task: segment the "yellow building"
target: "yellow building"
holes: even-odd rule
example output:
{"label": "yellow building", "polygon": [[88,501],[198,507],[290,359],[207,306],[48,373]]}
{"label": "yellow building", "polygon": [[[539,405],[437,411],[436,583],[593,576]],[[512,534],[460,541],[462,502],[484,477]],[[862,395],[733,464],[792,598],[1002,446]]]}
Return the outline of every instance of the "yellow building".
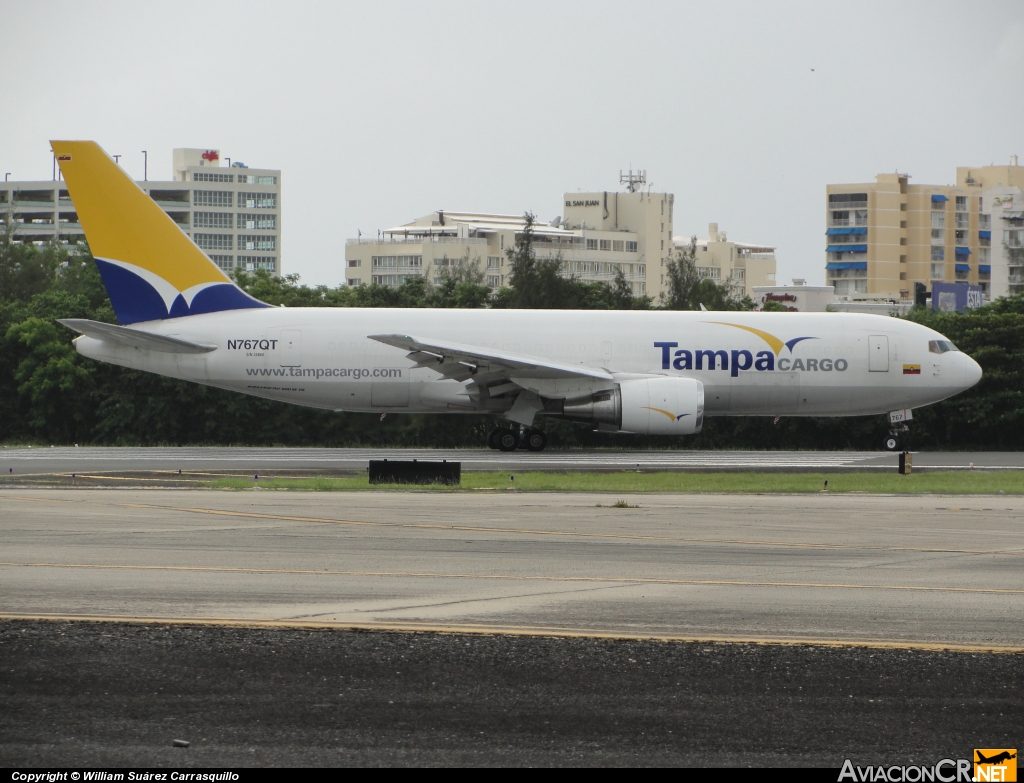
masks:
{"label": "yellow building", "polygon": [[[773,286],[776,280],[776,268],[775,247],[730,241],[725,231],[719,231],[718,223],[710,223],[708,229],[708,237],[696,239],[696,264],[699,275],[729,287],[734,296],[754,296],[754,287]],[[678,236],[673,241],[675,248],[686,248],[691,241],[688,237]]]}
{"label": "yellow building", "polygon": [[[961,281],[982,287],[986,299],[1007,293],[992,289],[993,240],[1001,252],[1004,226],[993,226],[991,209],[986,211],[986,193],[993,188],[1024,187],[1024,169],[1013,159],[1009,166],[958,167],[956,185],[911,185],[907,173],[879,174],[873,183],[828,185],[826,191],[826,281],[840,297],[904,300],[913,298],[914,283],[921,282],[930,290],[932,282],[952,282]],[[1002,263],[1002,253],[997,253],[995,261]]]}

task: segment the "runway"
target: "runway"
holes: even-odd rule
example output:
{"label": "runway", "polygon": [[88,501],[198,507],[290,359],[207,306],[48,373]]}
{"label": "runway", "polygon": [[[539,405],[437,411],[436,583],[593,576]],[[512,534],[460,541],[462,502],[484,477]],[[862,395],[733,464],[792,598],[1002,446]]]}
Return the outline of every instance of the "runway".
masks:
{"label": "runway", "polygon": [[288,626],[556,634],[606,637],[839,643],[1000,650],[1024,650],[1024,635],[1017,620],[1024,612],[1024,529],[1019,523],[1024,500],[1016,497],[744,496],[647,495],[622,498],[638,508],[610,508],[607,495],[502,492],[458,493],[310,493],[263,491],[11,490],[1,490],[0,614],[7,617],[113,618]]}
{"label": "runway", "polygon": [[[631,469],[656,470],[787,472],[794,471],[835,472],[896,470],[899,455],[885,452],[747,451],[547,451],[539,453],[520,451],[511,453],[489,450],[269,448],[189,447],[121,448],[111,447],[4,448],[0,450],[0,474],[11,475],[100,472],[148,471],[175,472],[179,470],[246,473],[305,472],[364,472],[370,459],[408,459],[461,461],[464,470],[495,470],[590,471]],[[1024,452],[985,452],[973,453],[935,452],[914,454],[914,469],[967,469],[1024,470]]]}

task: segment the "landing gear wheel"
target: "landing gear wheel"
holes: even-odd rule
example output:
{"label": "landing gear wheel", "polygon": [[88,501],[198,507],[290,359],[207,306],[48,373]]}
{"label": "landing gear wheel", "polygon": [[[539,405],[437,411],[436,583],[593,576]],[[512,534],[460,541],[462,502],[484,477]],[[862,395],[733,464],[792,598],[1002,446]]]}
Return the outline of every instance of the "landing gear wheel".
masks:
{"label": "landing gear wheel", "polygon": [[506,452],[514,452],[519,446],[520,441],[518,433],[512,430],[499,430],[496,440],[499,450]]}
{"label": "landing gear wheel", "polygon": [[538,430],[531,430],[526,433],[524,440],[524,444],[527,449],[533,452],[540,452],[546,447],[546,437],[544,433]]}
{"label": "landing gear wheel", "polygon": [[890,434],[886,438],[884,442],[885,449],[888,451],[893,452],[901,450],[902,446],[902,440],[899,436]]}
{"label": "landing gear wheel", "polygon": [[502,431],[502,430],[496,428],[489,433],[487,437],[487,444],[489,448],[494,449],[499,449],[498,438]]}

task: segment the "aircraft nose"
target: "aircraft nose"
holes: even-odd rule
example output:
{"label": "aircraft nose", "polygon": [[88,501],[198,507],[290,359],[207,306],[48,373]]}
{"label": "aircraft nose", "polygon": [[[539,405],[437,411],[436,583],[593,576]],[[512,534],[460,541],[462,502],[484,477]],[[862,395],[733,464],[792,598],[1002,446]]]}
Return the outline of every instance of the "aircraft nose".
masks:
{"label": "aircraft nose", "polygon": [[979,382],[983,374],[980,365],[970,357],[963,353],[964,363],[964,378],[965,388],[971,388]]}

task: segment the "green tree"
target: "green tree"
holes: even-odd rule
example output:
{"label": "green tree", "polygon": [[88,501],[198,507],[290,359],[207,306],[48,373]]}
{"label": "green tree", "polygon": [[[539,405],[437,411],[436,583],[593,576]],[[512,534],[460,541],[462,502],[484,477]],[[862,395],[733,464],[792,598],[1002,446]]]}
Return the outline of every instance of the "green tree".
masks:
{"label": "green tree", "polygon": [[7,342],[20,344],[26,349],[13,374],[23,403],[22,407],[26,422],[38,432],[54,440],[66,442],[87,434],[84,428],[88,418],[88,397],[92,385],[89,371],[79,365],[76,351],[61,338],[52,322],[34,316],[9,328],[6,335]]}
{"label": "green tree", "polygon": [[534,249],[534,234],[535,216],[527,212],[524,216],[524,226],[516,235],[514,246],[506,251],[510,269],[509,286],[495,301],[495,306],[519,309],[576,309],[579,305],[579,293],[574,279],[562,277],[562,258],[538,259]]}
{"label": "green tree", "polygon": [[702,306],[708,310],[752,310],[755,303],[748,297],[737,297],[728,285],[721,285],[709,278],[702,278],[696,266],[696,237],[692,237],[687,247],[677,248],[666,262],[666,271],[667,291],[660,294],[661,307],[668,310],[698,310]]}
{"label": "green tree", "polygon": [[491,287],[484,284],[485,273],[481,268],[481,260],[479,256],[470,259],[470,253],[468,248],[463,257],[452,263],[435,267],[437,279],[428,287],[427,298],[428,306],[450,308],[479,308],[486,307],[493,292]]}
{"label": "green tree", "polygon": [[699,304],[694,304],[699,298],[699,288],[702,281],[696,266],[696,237],[694,236],[686,247],[677,248],[666,262],[665,271],[667,290],[659,295],[662,308],[670,310],[690,310],[699,309]]}

